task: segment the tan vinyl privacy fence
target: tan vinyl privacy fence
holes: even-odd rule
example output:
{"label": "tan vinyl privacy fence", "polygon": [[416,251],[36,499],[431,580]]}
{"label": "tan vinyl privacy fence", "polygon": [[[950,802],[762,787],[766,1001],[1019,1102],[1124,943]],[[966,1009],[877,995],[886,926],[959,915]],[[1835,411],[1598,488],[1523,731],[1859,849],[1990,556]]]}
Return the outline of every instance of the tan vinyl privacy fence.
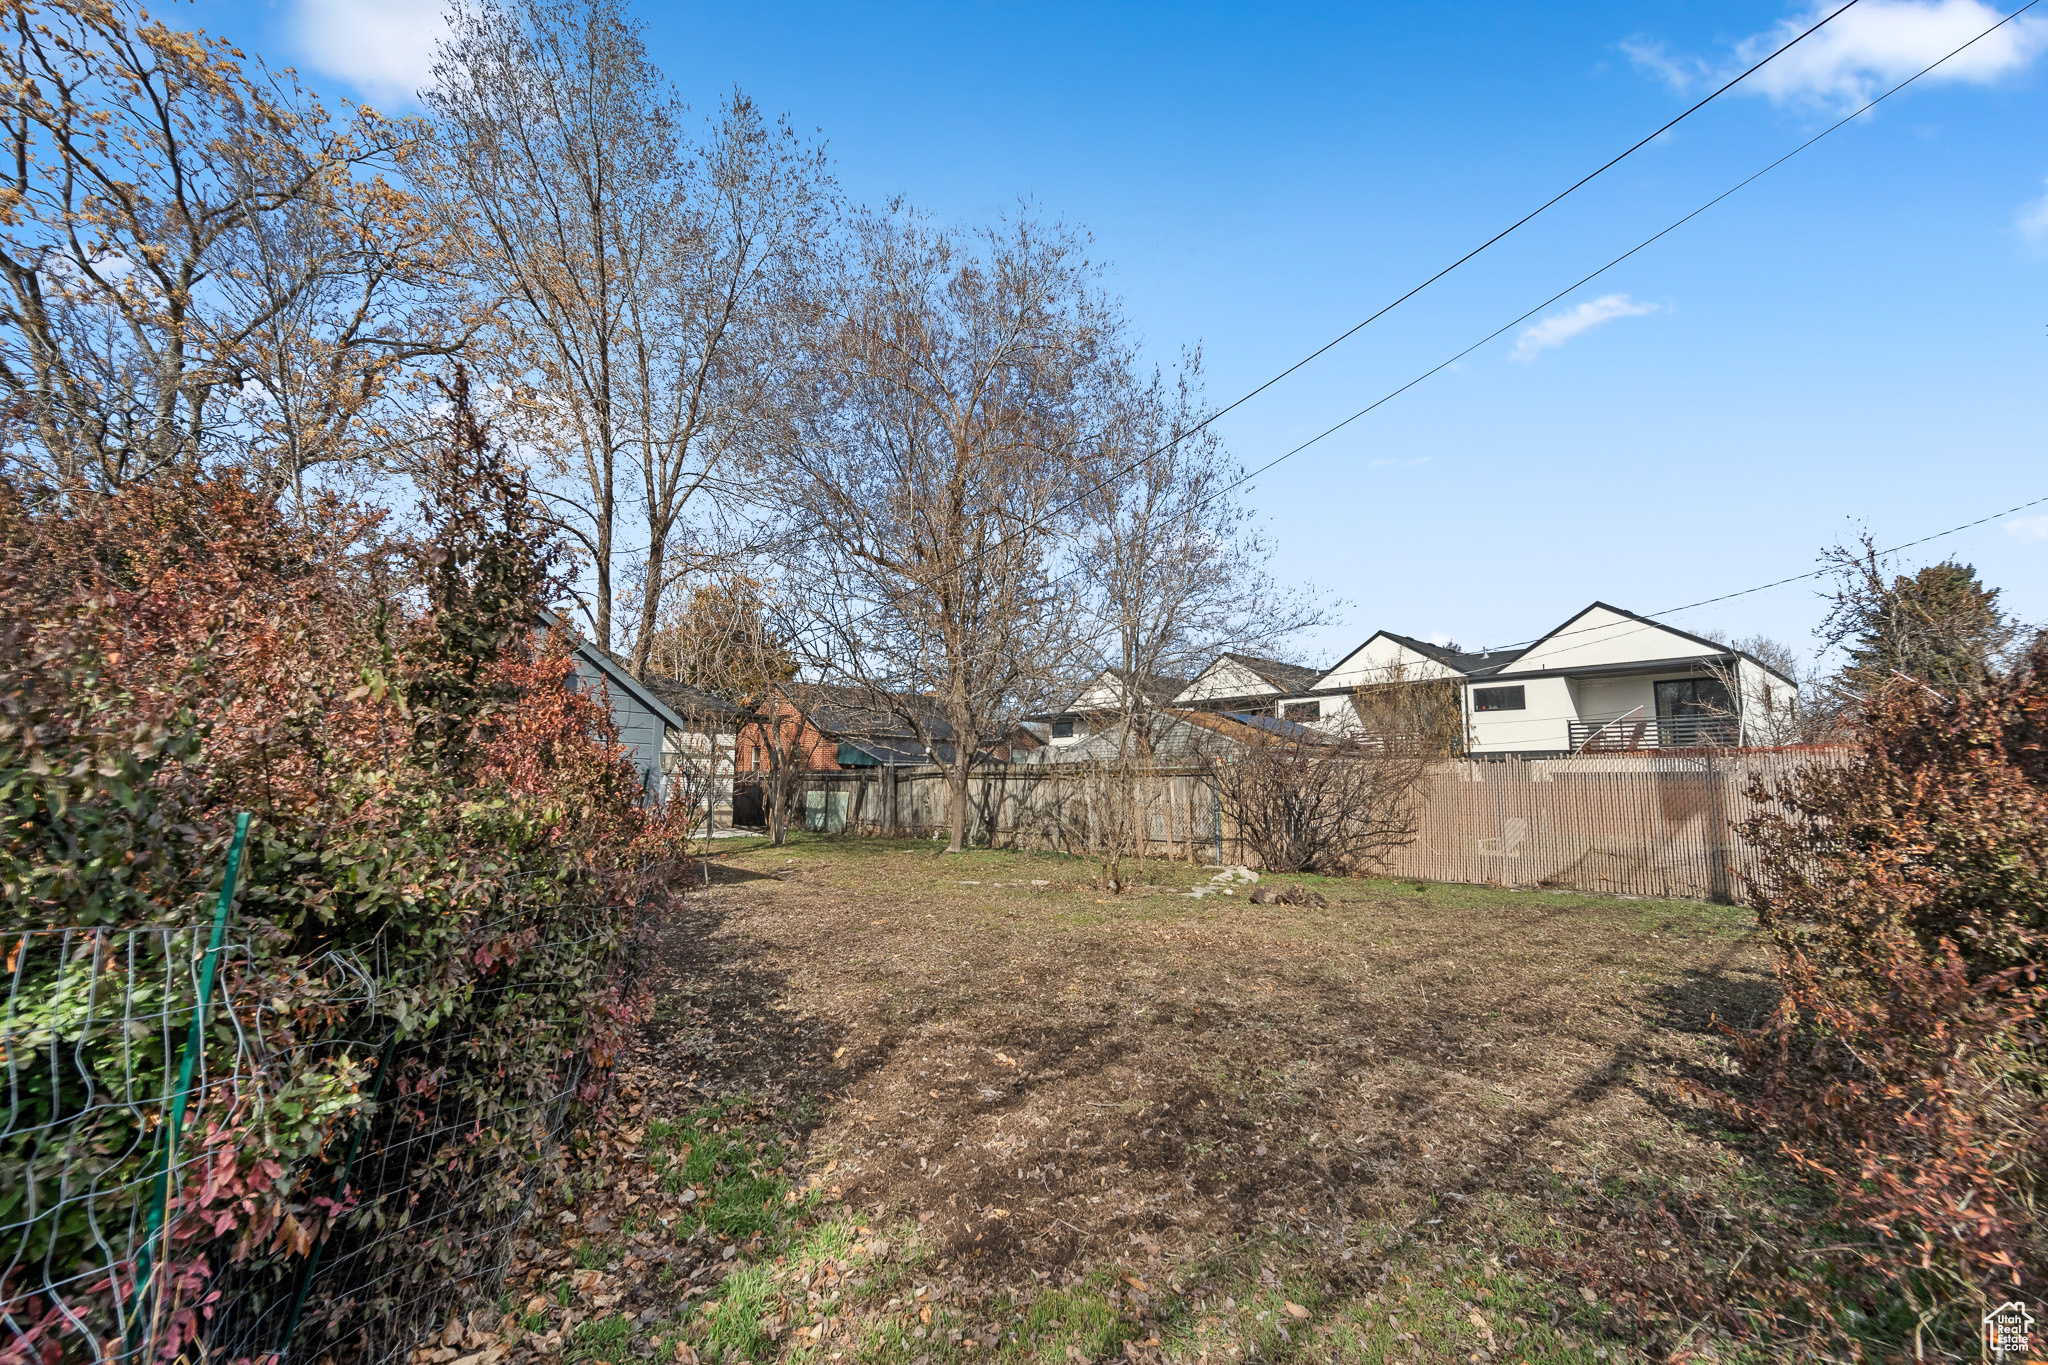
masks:
{"label": "tan vinyl privacy fence", "polygon": [[1772,750],[1707,750],[1461,762],[1433,774],[1421,798],[1416,840],[1389,860],[1388,875],[1510,886],[1539,886],[1634,895],[1728,901],[1744,895],[1744,876],[1757,870],[1755,852],[1738,837],[1737,827],[1758,809],[1749,793],[1759,779],[1772,786],[1809,764],[1842,762],[1841,749],[1801,748]]}
{"label": "tan vinyl privacy fence", "polygon": [[[1508,758],[1451,762],[1432,771],[1419,795],[1417,838],[1390,859],[1385,875],[1442,881],[1724,901],[1739,899],[1756,859],[1734,831],[1756,808],[1749,794],[1757,779],[1776,784],[1808,764],[1842,763],[1844,751],[1827,748],[1667,751],[1541,759]],[[976,844],[1086,852],[1097,844],[1099,777],[1062,767],[1021,765],[980,770],[969,782],[970,834]],[[797,802],[804,828],[826,832],[920,837],[938,835],[948,827],[949,789],[942,769],[923,767],[804,774]],[[1238,841],[1219,807],[1208,767],[1153,768],[1143,776],[1148,854],[1210,863],[1257,861]]]}

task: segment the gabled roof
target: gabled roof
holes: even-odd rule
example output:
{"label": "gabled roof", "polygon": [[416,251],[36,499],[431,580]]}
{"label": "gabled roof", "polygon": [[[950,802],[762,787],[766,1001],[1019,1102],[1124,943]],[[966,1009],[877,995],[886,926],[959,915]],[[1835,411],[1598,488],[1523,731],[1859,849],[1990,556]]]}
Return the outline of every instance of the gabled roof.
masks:
{"label": "gabled roof", "polygon": [[1781,674],[1777,670],[1754,655],[1725,643],[1713,640],[1600,601],[1595,602],[1558,628],[1561,631],[1593,609],[1599,608],[1642,623],[1703,646],[1722,656],[1741,658],[1761,668],[1778,680],[1796,686],[1796,681]]}
{"label": "gabled roof", "polygon": [[646,688],[667,703],[679,716],[692,720],[724,720],[736,723],[747,714],[747,709],[694,686],[665,676],[651,675],[643,681]]}
{"label": "gabled roof", "polygon": [[1459,673],[1472,674],[1500,667],[1518,657],[1522,650],[1498,650],[1483,652],[1459,651],[1389,631],[1380,631],[1375,634],[1392,640]]}
{"label": "gabled roof", "polygon": [[687,729],[686,723],[670,706],[646,687],[605,651],[582,639],[562,616],[544,606],[537,609],[537,616],[543,626],[551,630],[559,626],[566,632],[574,657],[599,671],[608,685],[625,693],[672,729]]}
{"label": "gabled roof", "polygon": [[[1190,679],[1177,678],[1158,674],[1137,674],[1137,692],[1153,705],[1164,706],[1189,685]],[[1079,710],[1082,700],[1102,686],[1109,679],[1122,680],[1127,676],[1124,669],[1106,668],[1097,674],[1065,703],[1061,709],[1062,713]]]}
{"label": "gabled roof", "polygon": [[1311,667],[1225,651],[1219,658],[1231,660],[1243,666],[1281,692],[1292,693],[1307,691],[1324,671]]}
{"label": "gabled roof", "polygon": [[[1729,646],[1596,600],[1489,672],[1510,675],[1539,671],[1569,672],[1577,668],[1625,662],[1657,662],[1686,657],[1736,658]],[[1605,613],[1608,619],[1588,625],[1583,623],[1596,613]],[[1699,656],[1689,655],[1684,646],[1699,646]]]}

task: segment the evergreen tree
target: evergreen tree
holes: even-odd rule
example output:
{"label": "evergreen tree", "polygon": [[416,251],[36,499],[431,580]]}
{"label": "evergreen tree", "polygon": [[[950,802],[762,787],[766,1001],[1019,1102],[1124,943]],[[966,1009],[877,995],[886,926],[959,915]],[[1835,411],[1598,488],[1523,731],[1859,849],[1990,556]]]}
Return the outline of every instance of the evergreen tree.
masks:
{"label": "evergreen tree", "polygon": [[1908,678],[1940,691],[1977,690],[1990,678],[2018,635],[2018,624],[1999,606],[1999,590],[1980,583],[1973,566],[1946,559],[1908,574],[1888,575],[1867,537],[1857,551],[1840,548],[1830,553],[1841,573],[1822,634],[1829,644],[1846,644],[1848,657],[1838,681],[1854,697],[1866,698],[1887,684]]}

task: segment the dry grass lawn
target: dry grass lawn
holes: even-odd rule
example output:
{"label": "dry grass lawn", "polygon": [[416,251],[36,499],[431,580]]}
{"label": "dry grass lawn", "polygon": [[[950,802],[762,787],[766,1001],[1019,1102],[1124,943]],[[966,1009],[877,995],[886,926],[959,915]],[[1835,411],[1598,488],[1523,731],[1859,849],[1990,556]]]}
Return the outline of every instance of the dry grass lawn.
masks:
{"label": "dry grass lawn", "polygon": [[[1767,963],[1747,912],[1724,906],[1301,877],[1331,901],[1320,910],[1185,893],[1214,870],[1148,863],[1150,887],[1109,899],[1077,858],[987,851],[947,857],[933,843],[798,837],[788,849],[725,843],[706,889],[650,940],[648,1022],[623,1072],[634,1130],[592,1149],[590,1187],[642,1190],[660,1223],[612,1211],[597,1226],[635,1230],[637,1247],[550,1222],[527,1277],[544,1285],[550,1255],[616,1290],[613,1317],[567,1323],[569,1358],[1071,1359],[1551,1361],[1678,1357],[1730,1349],[1679,1320],[1650,1333],[1544,1255],[1597,1198],[1625,1188],[1740,1192],[1744,1163],[1679,1082],[1718,1079],[1727,1063],[1712,1020],[1747,1022],[1771,1002]],[[743,1198],[718,1182],[744,1173],[746,1202],[779,1196],[767,1225],[718,1223]],[[707,1164],[706,1151],[737,1138],[744,1156]]]}

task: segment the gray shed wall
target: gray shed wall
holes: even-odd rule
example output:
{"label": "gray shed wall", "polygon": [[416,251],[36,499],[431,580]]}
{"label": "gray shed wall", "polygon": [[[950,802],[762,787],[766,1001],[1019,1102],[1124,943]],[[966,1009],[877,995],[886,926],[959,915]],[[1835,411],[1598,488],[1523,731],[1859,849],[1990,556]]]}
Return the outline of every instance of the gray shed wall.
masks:
{"label": "gray shed wall", "polygon": [[641,776],[644,789],[651,795],[659,795],[662,751],[665,726],[662,720],[643,706],[625,689],[611,684],[594,665],[579,657],[576,661],[577,687],[581,690],[601,691],[607,697],[621,743],[628,746],[630,759]]}

